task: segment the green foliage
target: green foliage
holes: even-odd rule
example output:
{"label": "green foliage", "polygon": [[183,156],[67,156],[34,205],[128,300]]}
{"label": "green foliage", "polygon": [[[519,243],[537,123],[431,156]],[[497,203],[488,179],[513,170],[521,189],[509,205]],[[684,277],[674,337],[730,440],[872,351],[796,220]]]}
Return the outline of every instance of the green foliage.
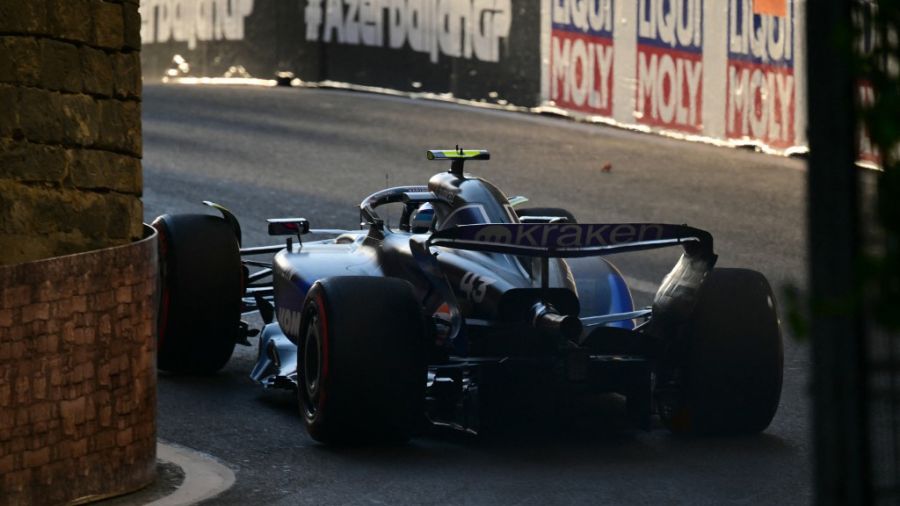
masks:
{"label": "green foliage", "polygon": [[[787,307],[786,321],[797,340],[806,340],[810,323],[808,311],[817,316],[848,316],[856,313],[860,305],[864,305],[866,315],[887,330],[900,330],[900,0],[855,0],[851,3],[852,23],[832,28],[831,48],[849,60],[858,91],[855,108],[860,128],[856,133],[868,137],[870,145],[880,155],[876,202],[862,202],[863,206],[872,209],[869,222],[859,224],[866,232],[859,235],[868,239],[856,269],[858,284],[852,292],[836,300],[825,300],[814,297],[810,307],[795,285],[785,287],[782,293]],[[864,95],[861,90],[871,87],[871,93]],[[826,105],[810,103],[809,107],[820,107]]]}
{"label": "green foliage", "polygon": [[803,342],[807,340],[809,333],[809,321],[805,313],[806,301],[803,297],[799,288],[792,283],[784,287],[782,294],[785,305],[786,311],[785,319],[788,326],[792,331],[791,335],[798,341]]}
{"label": "green foliage", "polygon": [[857,103],[860,120],[874,147],[880,155],[882,171],[879,175],[877,201],[875,207],[877,223],[876,244],[869,246],[860,272],[872,315],[878,323],[889,329],[900,330],[900,156],[900,53],[900,3],[895,0],[862,0],[854,4],[854,35],[859,42],[853,56],[853,67],[859,83],[869,83],[874,91],[871,103]]}

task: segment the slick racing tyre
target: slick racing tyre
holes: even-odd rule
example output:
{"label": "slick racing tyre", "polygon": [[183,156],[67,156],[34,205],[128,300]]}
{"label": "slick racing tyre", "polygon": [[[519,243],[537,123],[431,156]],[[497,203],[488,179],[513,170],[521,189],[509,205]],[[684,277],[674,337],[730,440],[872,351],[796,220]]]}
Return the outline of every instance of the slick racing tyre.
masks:
{"label": "slick racing tyre", "polygon": [[681,365],[672,379],[677,388],[665,395],[657,397],[660,418],[672,432],[702,435],[751,434],[763,431],[770,423],[778,407],[782,385],[783,350],[780,328],[771,287],[765,277],[758,272],[744,269],[714,269],[704,283],[693,316],[684,328]]}
{"label": "slick racing tyre", "polygon": [[528,208],[516,209],[516,213],[519,217],[528,216],[540,216],[565,217],[568,223],[578,223],[574,215],[574,214],[567,210],[561,208],[543,207],[534,207],[532,208]]}
{"label": "slick racing tyre", "polygon": [[423,418],[427,375],[425,353],[426,347],[425,326],[417,300],[409,283],[400,279],[373,277],[336,277],[318,281],[309,291],[303,306],[298,358],[298,391],[301,412],[310,436],[317,441],[329,443],[361,442],[366,440],[387,441],[405,441]]}
{"label": "slick racing tyre", "polygon": [[220,370],[231,357],[238,336],[243,290],[243,276],[238,243],[232,228],[222,218],[208,215],[162,215],[151,224],[158,230],[162,287],[158,320],[157,363],[160,369],[180,373],[209,374]]}

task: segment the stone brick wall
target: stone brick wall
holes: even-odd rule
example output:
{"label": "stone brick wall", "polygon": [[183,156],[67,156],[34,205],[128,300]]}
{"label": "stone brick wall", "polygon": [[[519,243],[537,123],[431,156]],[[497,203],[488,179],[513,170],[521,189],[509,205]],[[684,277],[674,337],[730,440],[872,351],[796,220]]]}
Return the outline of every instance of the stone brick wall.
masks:
{"label": "stone brick wall", "polygon": [[130,492],[153,481],[155,470],[155,444],[156,376],[155,339],[156,289],[158,281],[157,249],[155,236],[139,242],[104,250],[9,266],[0,266],[0,506],[58,504]]}
{"label": "stone brick wall", "polygon": [[140,21],[137,0],[0,0],[0,265],[22,262],[127,243],[141,237],[141,120]]}

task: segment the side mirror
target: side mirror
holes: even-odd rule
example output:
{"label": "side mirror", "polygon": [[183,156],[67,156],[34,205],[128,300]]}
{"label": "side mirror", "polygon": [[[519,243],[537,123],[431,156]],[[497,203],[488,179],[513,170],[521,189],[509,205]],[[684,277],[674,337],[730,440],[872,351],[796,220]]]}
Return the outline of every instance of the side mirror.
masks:
{"label": "side mirror", "polygon": [[304,218],[280,218],[276,219],[267,219],[269,236],[279,236],[294,235],[299,236],[309,233],[310,227],[308,220]]}

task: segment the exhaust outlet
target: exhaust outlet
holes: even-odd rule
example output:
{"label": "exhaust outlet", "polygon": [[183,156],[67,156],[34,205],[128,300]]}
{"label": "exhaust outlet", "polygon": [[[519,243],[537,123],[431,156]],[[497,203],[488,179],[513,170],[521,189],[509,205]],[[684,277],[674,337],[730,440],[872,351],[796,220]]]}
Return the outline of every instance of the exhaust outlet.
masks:
{"label": "exhaust outlet", "polygon": [[581,336],[583,327],[579,318],[571,315],[560,315],[551,307],[539,302],[532,307],[532,323],[534,327],[550,335],[564,338],[564,339],[577,341]]}

